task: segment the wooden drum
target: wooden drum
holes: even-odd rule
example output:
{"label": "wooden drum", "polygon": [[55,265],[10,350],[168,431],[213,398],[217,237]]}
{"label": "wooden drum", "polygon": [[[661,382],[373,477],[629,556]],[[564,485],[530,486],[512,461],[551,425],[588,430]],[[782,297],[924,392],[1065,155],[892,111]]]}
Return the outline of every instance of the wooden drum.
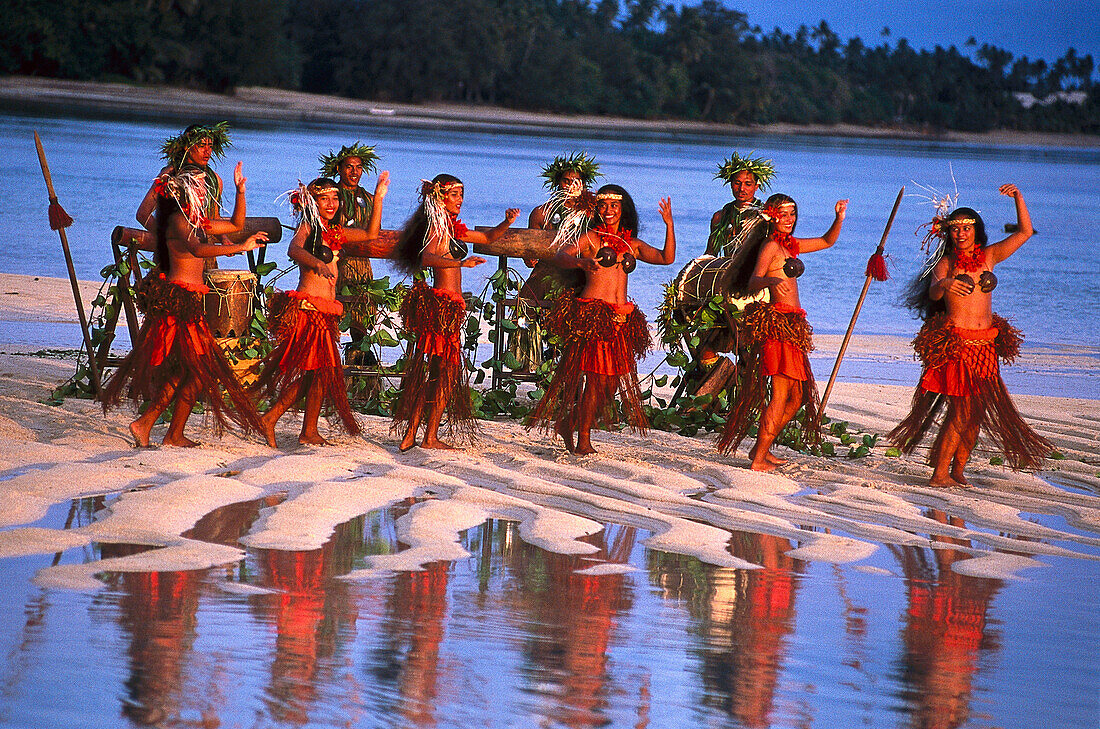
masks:
{"label": "wooden drum", "polygon": [[245,271],[213,269],[204,272],[205,281],[211,290],[205,295],[204,302],[205,319],[214,337],[220,339],[244,337],[249,333],[249,323],[252,317],[256,279],[255,274]]}
{"label": "wooden drum", "polygon": [[692,310],[706,305],[716,296],[721,296],[724,301],[737,309],[741,309],[751,301],[760,300],[767,300],[768,294],[766,289],[752,296],[745,297],[735,289],[734,283],[740,268],[747,263],[736,257],[719,257],[704,255],[689,262],[673,281],[678,307],[682,310]]}

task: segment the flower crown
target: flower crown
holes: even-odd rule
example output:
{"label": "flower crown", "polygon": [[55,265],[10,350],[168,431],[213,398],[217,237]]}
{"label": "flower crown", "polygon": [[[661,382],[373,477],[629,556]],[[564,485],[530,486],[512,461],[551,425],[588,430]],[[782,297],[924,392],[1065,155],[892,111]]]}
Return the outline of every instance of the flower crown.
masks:
{"label": "flower crown", "polygon": [[361,144],[357,141],[349,146],[342,146],[338,152],[330,152],[321,156],[319,160],[321,164],[320,171],[321,175],[326,178],[334,178],[338,176],[340,164],[348,158],[357,157],[362,161],[364,173],[371,174],[376,170],[376,161],[381,158],[375,151],[375,146]]}

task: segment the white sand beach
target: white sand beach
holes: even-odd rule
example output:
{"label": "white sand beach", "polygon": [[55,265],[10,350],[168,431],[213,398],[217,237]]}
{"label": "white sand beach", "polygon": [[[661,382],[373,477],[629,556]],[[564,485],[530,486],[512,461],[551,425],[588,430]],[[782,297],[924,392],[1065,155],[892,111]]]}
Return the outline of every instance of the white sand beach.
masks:
{"label": "white sand beach", "polygon": [[[127,427],[133,415],[126,407],[106,414],[91,400],[68,399],[58,406],[47,404],[48,394],[74,372],[75,352],[44,352],[20,339],[17,325],[44,322],[78,325],[67,280],[3,274],[0,283],[0,381],[0,556],[52,553],[91,542],[122,542],[165,547],[129,557],[43,568],[34,579],[43,585],[90,591],[100,586],[95,573],[192,569],[235,562],[244,554],[239,549],[199,542],[181,536],[204,515],[222,505],[273,495],[286,498],[263,513],[243,542],[251,546],[292,550],[320,548],[340,522],[413,496],[423,500],[398,524],[409,550],[373,558],[368,568],[351,572],[344,579],[366,579],[379,570],[413,570],[427,562],[462,556],[457,534],[491,517],[519,521],[523,539],[552,551],[576,555],[593,549],[576,538],[600,530],[602,522],[637,526],[653,533],[647,545],[724,566],[750,568],[726,548],[732,531],[752,531],[791,539],[798,559],[839,563],[858,562],[887,544],[931,546],[925,533],[972,540],[974,559],[954,563],[969,574],[1011,579],[1026,567],[1042,567],[1046,554],[1096,559],[1078,548],[1100,546],[1100,401],[1020,395],[1016,401],[1025,418],[1065,456],[1038,474],[1017,473],[989,463],[991,451],[978,449],[971,462],[973,489],[936,490],[924,486],[930,472],[921,455],[887,458],[883,444],[863,459],[821,458],[784,452],[791,462],[772,475],[749,472],[744,452],[727,458],[714,452],[713,435],[690,438],[655,430],[644,437],[606,431],[593,435],[599,455],[580,458],[566,454],[560,443],[513,422],[483,422],[478,446],[449,454],[416,449],[400,455],[386,419],[367,417],[362,438],[331,433],[334,446],[316,448],[297,445],[298,419],[285,416],[278,427],[279,450],[232,435],[217,439],[194,417],[188,431],[203,447],[133,449]],[[828,414],[868,433],[885,433],[906,413],[909,387],[841,383],[834,390]],[[107,510],[88,526],[65,531],[35,526],[51,506],[97,494],[109,494]],[[1029,513],[1060,515],[1073,528],[1060,531],[1029,521]],[[923,514],[932,507],[964,519],[966,527],[939,524]],[[98,284],[85,283],[85,298],[93,296]],[[883,342],[901,356],[897,341]]]}

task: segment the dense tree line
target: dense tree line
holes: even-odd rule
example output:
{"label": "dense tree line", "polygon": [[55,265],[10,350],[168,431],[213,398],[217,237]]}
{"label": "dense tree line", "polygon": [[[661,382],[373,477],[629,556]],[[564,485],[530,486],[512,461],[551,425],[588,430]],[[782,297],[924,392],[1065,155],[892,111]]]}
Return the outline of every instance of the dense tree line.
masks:
{"label": "dense tree line", "polygon": [[[600,114],[645,118],[680,118],[747,124],[776,122],[868,125],[981,131],[995,128],[1100,133],[1100,108],[1092,56],[1079,56],[1071,49],[1054,63],[1018,58],[990,43],[969,42],[964,52],[954,47],[920,51],[902,39],[872,47],[855,38],[843,42],[825,23],[790,34],[753,27],[745,14],[710,0],[678,8],[653,0],[319,0],[298,3],[287,0],[0,0],[4,29],[0,41],[0,73],[181,85],[227,92],[235,86],[264,85],[354,97],[399,101],[459,101],[556,112]],[[1064,100],[1023,108],[1013,93],[1028,92],[1041,100],[1065,90],[1086,92],[1083,105]]]}

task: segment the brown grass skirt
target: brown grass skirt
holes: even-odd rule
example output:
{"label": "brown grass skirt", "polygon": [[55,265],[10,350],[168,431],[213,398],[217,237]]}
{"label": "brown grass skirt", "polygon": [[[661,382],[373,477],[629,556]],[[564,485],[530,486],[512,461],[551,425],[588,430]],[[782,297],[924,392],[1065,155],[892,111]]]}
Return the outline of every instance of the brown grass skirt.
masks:
{"label": "brown grass skirt", "polygon": [[129,398],[136,405],[155,400],[165,387],[191,376],[200,385],[197,399],[211,416],[216,434],[221,435],[227,426],[234,426],[247,433],[261,431],[258,411],[246,391],[237,379],[221,348],[212,335],[204,319],[203,296],[208,290],[205,286],[188,287],[168,280],[161,274],[145,277],[137,293],[137,302],[145,316],[134,347],[105,384],[100,397],[105,411]]}
{"label": "brown grass skirt", "polygon": [[633,304],[615,305],[599,300],[561,296],[546,318],[547,329],[562,341],[562,353],[549,386],[527,422],[528,429],[537,425],[543,430],[573,428],[585,386],[597,387],[601,396],[597,403],[595,426],[606,426],[616,422],[614,403],[616,394],[621,399],[627,422],[635,432],[646,433],[648,422],[642,408],[636,364],[651,347],[651,339],[644,315]]}
{"label": "brown grass skirt", "polygon": [[755,302],[747,306],[738,322],[740,341],[744,343],[747,354],[739,376],[734,402],[717,445],[718,450],[723,453],[734,452],[747,435],[754,421],[758,419],[765,409],[770,388],[767,364],[776,351],[776,344],[790,356],[792,352],[801,352],[801,361],[796,374],[805,377],[801,382],[803,418],[800,428],[801,441],[807,445],[819,444],[821,440],[820,431],[816,428],[820,400],[807,355],[813,349],[811,328],[803,310],[780,304]]}
{"label": "brown grass skirt", "polygon": [[[914,393],[910,412],[902,422],[887,435],[888,440],[906,453],[911,453],[932,427],[946,404],[977,408],[981,433],[993,440],[1013,470],[1039,469],[1053,449],[1052,444],[1037,433],[1023,420],[1010,397],[999,373],[998,358],[1009,364],[1018,355],[1022,334],[1001,316],[993,315],[993,326],[988,330],[967,330],[951,326],[945,314],[940,313],[927,320],[912,343],[924,367],[921,380]],[[938,460],[937,441],[929,455],[930,463]]]}
{"label": "brown grass skirt", "polygon": [[400,313],[405,328],[417,336],[407,355],[400,396],[394,409],[391,432],[402,435],[412,420],[424,414],[429,404],[428,395],[446,398],[445,413],[448,437],[470,441],[477,433],[468,374],[461,351],[460,340],[466,318],[466,306],[460,295],[444,290],[432,288],[419,280],[406,295],[400,307]]}
{"label": "brown grass skirt", "polygon": [[[254,389],[274,401],[290,391],[298,390],[304,379],[310,378],[308,387],[322,389],[322,410],[327,414],[334,413],[345,430],[352,435],[357,435],[362,431],[348,401],[339,346],[339,322],[344,309],[339,302],[323,299],[296,292],[277,292],[269,302],[269,329],[276,339],[276,346],[260,365],[261,373]],[[298,397],[304,397],[307,392],[301,391]]]}

